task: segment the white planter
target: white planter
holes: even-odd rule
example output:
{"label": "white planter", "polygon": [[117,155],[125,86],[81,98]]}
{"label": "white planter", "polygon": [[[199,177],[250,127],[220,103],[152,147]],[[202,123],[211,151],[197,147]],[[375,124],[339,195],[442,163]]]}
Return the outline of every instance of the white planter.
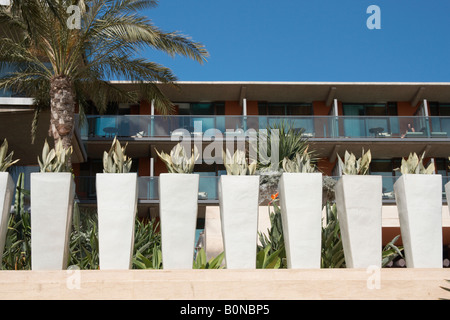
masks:
{"label": "white planter", "polygon": [[336,199],[336,204],[341,233],[345,259],[347,268],[366,268],[370,266],[374,266],[381,267],[382,255],[382,177],[373,175],[345,175],[340,178],[335,187]]}
{"label": "white planter", "polygon": [[159,175],[160,220],[162,255],[162,263],[164,269],[192,269],[195,243],[195,234],[197,218],[198,204],[199,174],[187,174],[165,173]]}
{"label": "white planter", "polygon": [[419,174],[405,174],[400,177],[394,185],[394,190],[398,209],[402,240],[404,248],[406,264],[408,268],[442,268],[443,255],[442,228],[442,176],[435,174],[431,175]]}
{"label": "white planter", "polygon": [[123,270],[132,268],[132,258],[134,242],[135,220],[137,207],[138,183],[136,173],[100,173],[96,175],[96,187],[97,197],[98,219],[99,253],[99,265],[102,270],[110,269]]}
{"label": "white planter", "polygon": [[5,244],[8,225],[9,218],[11,209],[12,200],[13,198],[15,185],[11,177],[8,172],[0,172],[0,215],[1,213],[0,220],[0,257],[3,253]]}
{"label": "white planter", "polygon": [[322,216],[322,173],[283,173],[279,183],[279,193],[282,222],[288,268],[320,268],[321,264],[321,248],[322,226],[321,222]]}
{"label": "white planter", "polygon": [[258,233],[259,195],[259,175],[245,176],[221,175],[219,182],[218,189],[223,242],[224,246],[226,269],[256,269],[256,258]]}
{"label": "white planter", "polygon": [[447,204],[449,211],[450,214],[450,182],[448,182],[445,186],[445,190],[446,194]]}
{"label": "white planter", "polygon": [[31,211],[30,215],[31,223],[31,262],[32,270],[61,270],[67,268],[68,259],[69,239],[71,230],[73,206],[75,191],[75,184],[71,173],[31,173]]}

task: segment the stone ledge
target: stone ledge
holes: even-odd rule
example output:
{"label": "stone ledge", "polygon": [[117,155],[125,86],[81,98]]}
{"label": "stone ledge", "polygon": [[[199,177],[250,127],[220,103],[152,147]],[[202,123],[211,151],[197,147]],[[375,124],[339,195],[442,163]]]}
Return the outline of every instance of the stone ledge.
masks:
{"label": "stone ledge", "polygon": [[138,270],[116,271],[91,270],[37,271],[0,271],[0,299],[67,300],[142,299],[151,300],[306,300],[372,300],[376,299],[391,300],[407,300],[450,299],[450,293],[440,287],[450,287],[450,283],[444,280],[450,278],[450,269],[388,269],[368,270],[364,269],[268,270]]}

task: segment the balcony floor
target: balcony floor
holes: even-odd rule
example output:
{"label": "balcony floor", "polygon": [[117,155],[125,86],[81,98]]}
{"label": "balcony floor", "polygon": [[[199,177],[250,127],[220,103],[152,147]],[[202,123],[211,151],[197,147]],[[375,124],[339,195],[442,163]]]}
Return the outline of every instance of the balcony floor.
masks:
{"label": "balcony floor", "polygon": [[[426,151],[426,157],[447,158],[450,138],[430,138],[426,139],[416,138],[343,138],[313,138],[309,139],[310,149],[314,151],[317,157],[331,159],[335,159],[337,152],[342,156],[346,150],[357,155],[361,153],[363,147],[365,151],[370,149],[372,154],[378,158],[386,158],[407,157],[412,151],[421,154]],[[120,138],[123,143],[128,142],[127,153],[129,156],[134,158],[149,157],[157,158],[155,148],[160,151],[170,152],[171,148],[180,141],[171,141],[170,137],[155,138]],[[84,142],[91,158],[101,158],[104,151],[109,149],[113,138],[88,138]],[[197,145],[202,144],[203,149],[212,142],[208,140],[195,140],[192,137],[191,142]],[[216,140],[225,147],[227,139]],[[237,139],[234,144],[236,145]]]}

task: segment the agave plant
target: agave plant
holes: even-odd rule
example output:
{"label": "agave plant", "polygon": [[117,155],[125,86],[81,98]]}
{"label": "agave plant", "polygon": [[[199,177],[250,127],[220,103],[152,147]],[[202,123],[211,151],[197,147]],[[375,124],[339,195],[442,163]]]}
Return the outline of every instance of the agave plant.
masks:
{"label": "agave plant", "polygon": [[399,169],[402,174],[431,174],[435,171],[435,167],[433,162],[432,162],[426,167],[424,166],[423,161],[425,155],[425,151],[420,158],[418,157],[416,153],[410,153],[408,159],[402,159],[401,167],[399,168],[394,169],[394,170],[398,171]]}
{"label": "agave plant", "polygon": [[6,138],[5,138],[0,148],[0,172],[5,172],[9,167],[13,165],[19,161],[19,159],[13,160],[12,160],[14,152],[12,150],[11,153],[7,155],[8,147],[8,143]]}
{"label": "agave plant", "polygon": [[256,171],[257,163],[256,161],[252,161],[249,165],[244,151],[237,149],[232,157],[228,149],[223,153],[223,157],[224,165],[226,169],[228,175],[254,175]]}
{"label": "agave plant", "polygon": [[56,144],[54,149],[50,149],[50,148],[46,140],[42,151],[42,162],[38,156],[38,161],[40,168],[40,172],[70,172],[70,158],[74,149],[71,147],[64,149],[61,138]]}
{"label": "agave plant", "polygon": [[309,154],[307,150],[309,148],[306,148],[304,152],[302,154],[298,153],[296,155],[294,160],[292,160],[286,157],[283,160],[282,165],[283,169],[285,172],[296,173],[312,173],[316,171],[316,166],[312,163],[310,154]]}
{"label": "agave plant", "polygon": [[369,168],[371,160],[371,153],[369,149],[365,154],[363,148],[362,153],[362,157],[356,160],[356,156],[352,153],[345,151],[344,159],[343,161],[338,154],[338,160],[340,165],[342,169],[343,174],[352,175],[367,175],[369,172]]}
{"label": "agave plant", "polygon": [[124,147],[122,147],[118,139],[115,136],[110,149],[107,153],[106,150],[103,155],[103,173],[126,173],[130,172],[131,167],[132,163],[132,159],[128,157],[125,153],[127,145],[126,143]]}
{"label": "agave plant", "polygon": [[160,159],[165,163],[169,173],[192,173],[194,168],[195,163],[199,156],[198,150],[195,144],[190,156],[187,153],[184,147],[179,142],[171,151],[169,155],[163,152],[160,153],[155,149]]}
{"label": "agave plant", "polygon": [[[303,154],[308,148],[308,138],[303,135],[304,131],[296,129],[294,123],[287,121],[280,121],[282,122],[272,124],[264,130],[259,130],[257,136],[258,142],[265,141],[265,143],[260,143],[251,146],[258,155],[258,169],[265,171],[273,171],[273,169],[277,170],[282,164],[283,159],[287,158],[293,160],[297,154]],[[273,157],[278,160],[278,163],[271,163]]]}
{"label": "agave plant", "polygon": [[278,193],[271,195],[271,200],[268,204],[268,211],[270,222],[270,226],[265,233],[259,231],[258,234],[260,245],[257,246],[257,253],[256,268],[271,268],[275,269],[282,268],[287,268],[286,254],[284,236],[282,225],[281,210],[280,206],[278,204]]}

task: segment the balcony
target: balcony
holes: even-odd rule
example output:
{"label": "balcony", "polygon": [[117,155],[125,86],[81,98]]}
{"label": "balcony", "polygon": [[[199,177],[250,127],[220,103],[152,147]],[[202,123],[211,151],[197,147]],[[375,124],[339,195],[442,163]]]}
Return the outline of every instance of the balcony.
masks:
{"label": "balcony", "polygon": [[[198,194],[198,200],[200,205],[218,205],[218,191],[217,189],[219,177],[217,176],[205,176],[200,174],[200,178]],[[139,203],[144,204],[159,204],[158,187],[158,177],[138,177],[139,192],[138,197]],[[87,177],[76,177],[77,194],[79,201],[87,203],[94,203],[96,200],[95,181],[95,177],[91,176]],[[385,204],[395,203],[395,198],[393,190],[393,186],[398,177],[399,176],[382,176],[382,184],[383,188],[382,192],[383,200]],[[442,176],[442,195],[443,203],[446,203],[445,186],[446,183],[450,182],[450,176]],[[331,177],[338,181],[339,177]],[[267,195],[269,199],[271,195]]]}
{"label": "balcony", "polygon": [[[409,139],[432,139],[436,138],[449,139],[450,135],[450,117],[388,116],[257,116],[201,116],[187,115],[161,116],[139,115],[104,115],[100,116],[87,116],[86,121],[81,129],[81,134],[84,139],[101,139],[115,136],[125,138],[169,138],[173,135],[179,135],[188,134],[192,135],[215,136],[219,133],[225,136],[245,136],[246,130],[251,129],[259,130],[287,120],[295,129],[302,130],[305,137],[313,139],[396,139],[404,138]],[[414,129],[408,133],[408,123]]]}

